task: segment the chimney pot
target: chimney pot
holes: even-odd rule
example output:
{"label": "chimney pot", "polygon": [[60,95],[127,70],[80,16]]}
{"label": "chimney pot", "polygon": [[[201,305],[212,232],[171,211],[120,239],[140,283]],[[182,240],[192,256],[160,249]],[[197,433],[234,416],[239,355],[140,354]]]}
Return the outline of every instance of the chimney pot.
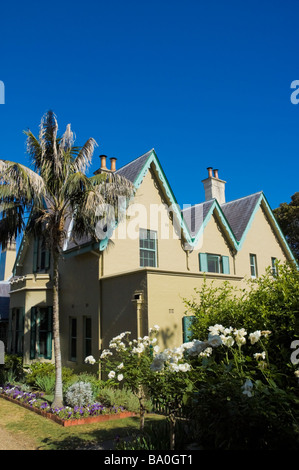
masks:
{"label": "chimney pot", "polygon": [[101,169],[106,169],[106,157],[107,159],[106,155],[100,155],[101,163]]}
{"label": "chimney pot", "polygon": [[212,167],[209,167],[207,168],[209,177],[212,177]]}
{"label": "chimney pot", "polygon": [[214,169],[214,176],[217,180],[218,178],[218,169]]}
{"label": "chimney pot", "polygon": [[111,171],[114,172],[116,171],[116,162],[117,158],[113,157],[110,158],[111,166]]}

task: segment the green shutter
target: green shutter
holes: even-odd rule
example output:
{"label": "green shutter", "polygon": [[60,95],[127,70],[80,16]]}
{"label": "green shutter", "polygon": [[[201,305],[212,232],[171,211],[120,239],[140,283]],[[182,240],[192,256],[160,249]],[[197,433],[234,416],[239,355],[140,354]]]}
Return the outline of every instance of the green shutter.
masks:
{"label": "green shutter", "polygon": [[47,344],[47,352],[46,359],[51,359],[52,357],[52,328],[53,320],[52,322],[53,313],[53,309],[52,307],[48,307],[48,325]]}
{"label": "green shutter", "polygon": [[37,309],[36,307],[32,307],[31,310],[31,319],[30,338],[30,359],[34,359],[36,355],[36,321]]}
{"label": "green shutter", "polygon": [[201,272],[208,272],[207,254],[205,253],[199,253],[199,268]]}
{"label": "green shutter", "polygon": [[37,267],[38,258],[38,254],[39,242],[38,238],[34,238],[34,244],[33,261],[33,271],[34,273],[37,272],[38,266]]}
{"label": "green shutter", "polygon": [[193,321],[194,321],[195,317],[196,316],[187,316],[183,317],[183,343],[188,342],[191,340],[192,336],[192,329],[191,329]]}
{"label": "green shutter", "polygon": [[229,257],[227,256],[222,256],[222,266],[223,274],[230,274]]}

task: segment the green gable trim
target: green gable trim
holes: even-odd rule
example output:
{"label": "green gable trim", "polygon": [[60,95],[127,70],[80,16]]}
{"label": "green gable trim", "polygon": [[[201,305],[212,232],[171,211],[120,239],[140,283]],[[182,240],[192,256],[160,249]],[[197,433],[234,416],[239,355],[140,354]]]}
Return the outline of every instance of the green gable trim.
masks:
{"label": "green gable trim", "polygon": [[187,245],[193,246],[193,240],[186,225],[180,208],[177,202],[173,192],[168,181],[160,163],[154,150],[152,150],[151,153],[144,164],[142,169],[137,177],[134,182],[136,189],[139,187],[143,180],[152,163],[154,164],[160,180],[162,184],[166,194],[170,201],[171,205],[186,239]]}
{"label": "green gable trim", "polygon": [[209,222],[214,212],[215,211],[216,211],[222,223],[228,234],[230,240],[232,244],[236,251],[238,251],[238,243],[235,237],[225,216],[217,200],[214,200],[214,201],[209,211],[204,220],[202,225],[199,230],[193,241],[193,247],[197,246],[200,238],[203,234],[205,229]]}

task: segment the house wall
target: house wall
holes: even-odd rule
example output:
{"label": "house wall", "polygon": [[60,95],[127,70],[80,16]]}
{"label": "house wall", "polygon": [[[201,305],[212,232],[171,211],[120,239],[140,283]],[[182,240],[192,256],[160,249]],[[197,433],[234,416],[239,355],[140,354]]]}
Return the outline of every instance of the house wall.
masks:
{"label": "house wall", "polygon": [[[186,308],[185,299],[190,300],[194,297],[196,297],[196,293],[195,289],[200,289],[204,281],[204,274],[191,274],[168,272],[157,272],[148,270],[148,321],[149,327],[153,327],[155,324],[159,325],[158,343],[162,349],[166,347],[178,347],[183,341],[183,319],[186,313]],[[219,286],[225,280],[230,281],[232,285],[238,285],[241,279],[236,276],[205,274],[207,282],[213,282],[215,287]]]}
{"label": "house wall", "polygon": [[[85,368],[84,364],[84,360],[86,356],[84,345],[84,320],[86,317],[91,318],[92,326],[92,350],[94,353],[99,350],[100,333],[99,322],[99,313],[100,297],[99,280],[100,256],[90,252],[61,260],[60,265],[60,315],[61,345],[63,365],[74,368],[78,371]],[[77,321],[77,360],[71,360],[70,355],[70,319],[74,317]]]}
{"label": "house wall", "polygon": [[234,274],[234,266],[230,243],[228,239],[224,235],[221,229],[219,222],[214,214],[213,214],[210,219],[206,226],[202,236],[199,240],[197,245],[195,249],[190,253],[189,258],[189,263],[190,271],[196,273],[200,272],[199,261],[199,252],[206,253],[217,254],[223,256],[229,256],[230,274]]}
{"label": "house wall", "polygon": [[124,272],[139,268],[139,228],[150,229],[158,232],[158,266],[160,269],[179,270],[186,270],[186,255],[184,251],[181,247],[181,241],[178,236],[169,217],[168,209],[163,205],[166,201],[164,200],[156,178],[153,172],[149,171],[144,178],[142,183],[136,193],[133,204],[129,208],[129,217],[126,221],[122,222],[115,232],[112,238],[112,242],[104,253],[104,262],[103,275],[109,275]]}
{"label": "house wall", "polygon": [[[48,306],[52,306],[52,290],[49,275],[32,275],[27,278],[13,283],[10,299],[10,313],[15,308],[24,308],[24,348],[23,361],[25,365],[33,362],[30,358],[30,339],[31,317],[31,308],[34,306],[44,307]],[[48,360],[38,359],[42,361],[49,362]],[[11,322],[11,315],[10,320]]]}
{"label": "house wall", "polygon": [[242,276],[249,278],[251,277],[250,270],[250,263],[249,258],[250,254],[255,254],[257,259],[257,265],[258,275],[264,274],[267,267],[271,266],[271,256],[283,262],[287,260],[286,254],[284,253],[276,235],[266,217],[263,209],[261,206],[257,211],[250,227],[248,231],[241,250],[236,254],[236,272]]}
{"label": "house wall", "polygon": [[133,339],[148,333],[147,312],[147,283],[146,270],[141,270],[138,272],[133,272],[120,275],[103,277],[100,282],[101,296],[101,322],[102,340],[101,349],[107,348],[111,339],[116,336],[125,331],[130,331]]}

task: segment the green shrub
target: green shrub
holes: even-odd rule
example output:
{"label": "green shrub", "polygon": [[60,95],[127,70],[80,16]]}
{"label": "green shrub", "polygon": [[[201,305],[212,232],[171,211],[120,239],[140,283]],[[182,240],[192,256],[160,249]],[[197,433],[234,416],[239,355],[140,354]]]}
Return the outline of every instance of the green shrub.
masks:
{"label": "green shrub", "polygon": [[[99,401],[107,406],[122,406],[129,411],[139,413],[139,402],[138,398],[132,391],[125,387],[121,388],[105,387],[100,392],[97,397]],[[146,410],[150,411],[152,407],[151,405],[151,401],[148,399],[145,404]]]}
{"label": "green shrub", "polygon": [[[44,387],[50,388],[50,383],[54,381],[55,384],[55,366],[53,363],[37,362],[39,363],[34,363],[27,367],[26,382],[28,385],[42,389],[44,391]],[[71,382],[75,376],[74,371],[71,369],[63,366],[62,371],[62,380],[64,389],[66,389]]]}
{"label": "green shrub", "polygon": [[34,363],[29,366],[26,370],[27,374],[26,377],[26,382],[27,384],[32,386],[36,386],[36,378],[39,377],[39,378],[55,374],[55,368],[54,364],[50,363],[38,362],[39,363]]}
{"label": "green shrub", "polygon": [[51,394],[54,392],[55,388],[55,376],[52,372],[50,375],[40,375],[42,376],[37,375],[35,380],[35,384],[39,389],[47,394]]}
{"label": "green shrub", "polygon": [[[146,425],[142,435],[129,436],[131,437],[127,440],[123,440],[116,444],[116,450],[169,450],[169,434],[170,432],[168,420],[164,419],[159,422],[155,423],[155,425]],[[185,422],[181,421],[177,421],[176,426],[176,443],[175,450],[181,450],[186,449],[188,445],[192,442],[193,438],[192,434],[190,434],[190,430]]]}

